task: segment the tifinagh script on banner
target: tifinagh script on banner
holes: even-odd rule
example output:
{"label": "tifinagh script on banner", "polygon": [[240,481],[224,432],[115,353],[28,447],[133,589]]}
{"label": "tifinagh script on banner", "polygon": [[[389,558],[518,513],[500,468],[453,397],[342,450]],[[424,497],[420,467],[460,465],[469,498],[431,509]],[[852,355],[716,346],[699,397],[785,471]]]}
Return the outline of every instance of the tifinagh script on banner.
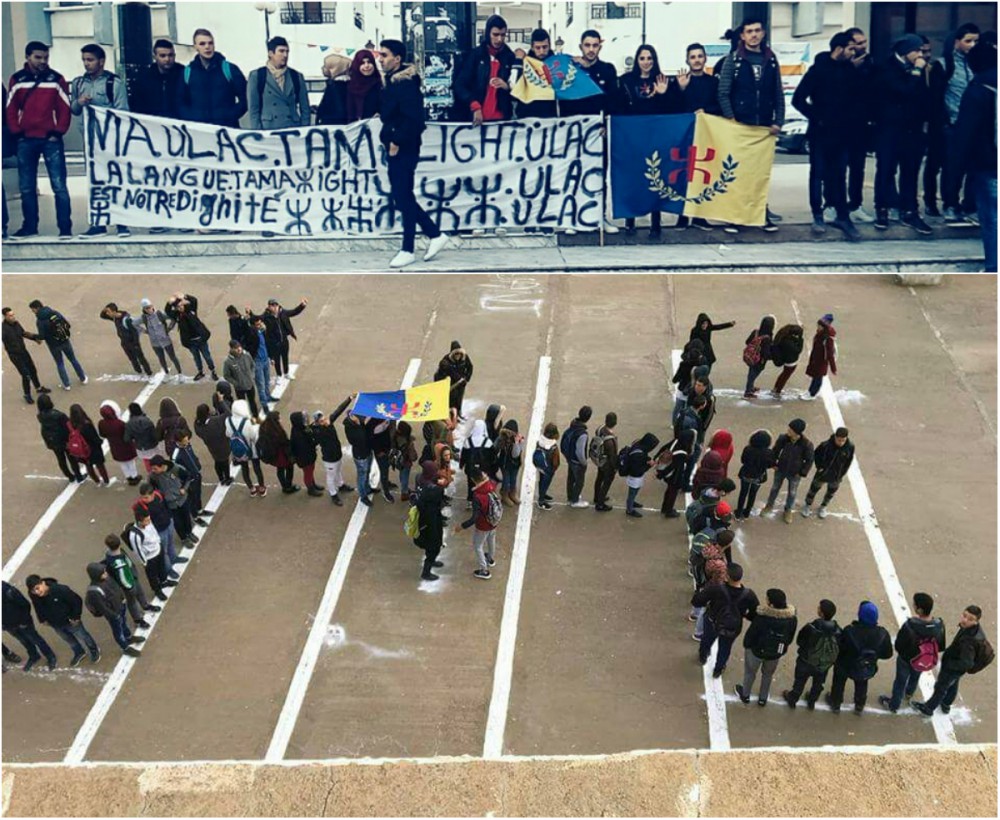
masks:
{"label": "tifinagh script on banner", "polygon": [[[372,119],[342,127],[318,126],[268,131],[231,129],[87,106],[85,130],[91,225],[264,231],[301,236],[374,235],[397,233],[402,229],[399,213],[392,206],[386,166],[387,153],[379,141],[380,120]],[[475,127],[466,124],[430,123],[424,135],[415,186],[417,200],[444,232],[503,227],[556,227],[595,230],[600,226],[603,204],[602,136],[599,116],[497,123]]]}

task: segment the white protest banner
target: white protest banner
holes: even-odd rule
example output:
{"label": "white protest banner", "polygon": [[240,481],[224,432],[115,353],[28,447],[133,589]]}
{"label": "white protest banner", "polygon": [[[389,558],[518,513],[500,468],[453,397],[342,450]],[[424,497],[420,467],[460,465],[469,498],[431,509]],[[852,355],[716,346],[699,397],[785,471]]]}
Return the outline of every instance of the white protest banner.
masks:
{"label": "white protest banner", "polygon": [[[380,122],[377,118],[342,127],[319,126],[267,131],[251,131],[178,121],[88,106],[85,128],[90,224],[272,232],[298,236],[383,235],[401,232],[400,216],[392,206],[386,166],[386,153],[379,141]],[[415,188],[418,201],[443,231],[506,227],[555,227],[596,230],[601,222],[603,180],[601,122],[599,116],[495,123],[477,128],[467,124],[429,123],[424,135]]]}

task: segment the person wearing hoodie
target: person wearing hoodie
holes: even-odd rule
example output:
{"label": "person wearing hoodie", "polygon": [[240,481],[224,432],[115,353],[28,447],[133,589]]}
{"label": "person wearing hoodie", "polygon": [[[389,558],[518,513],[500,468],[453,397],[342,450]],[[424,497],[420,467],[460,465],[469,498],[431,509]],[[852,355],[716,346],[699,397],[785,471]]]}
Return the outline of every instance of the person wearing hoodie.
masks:
{"label": "person wearing hoodie", "polygon": [[125,479],[130,486],[134,486],[141,482],[136,464],[137,451],[134,443],[125,441],[126,423],[120,419],[121,410],[115,402],[107,400],[101,404],[99,413],[101,418],[97,426],[97,431],[108,443],[112,458],[118,465]]}
{"label": "person wearing hoodie", "polygon": [[815,448],[814,459],[816,469],[801,511],[803,518],[811,515],[810,507],[822,484],[826,484],[827,488],[817,514],[821,520],[827,516],[827,506],[839,488],[841,482],[853,463],[855,447],[849,438],[848,428],[839,427],[830,438]]}
{"label": "person wearing hoodie", "polygon": [[946,644],[945,625],[940,618],[932,617],[934,601],[931,595],[920,591],[912,597],[915,615],[908,618],[899,629],[894,644],[896,655],[896,671],[891,696],[880,695],[877,702],[891,712],[896,713],[900,707],[904,698],[909,701],[918,688],[920,678],[923,672],[933,672],[937,667],[939,655],[945,651]]}
{"label": "person wearing hoodie", "polygon": [[253,418],[261,418],[255,396],[255,365],[251,355],[244,350],[241,342],[237,339],[232,339],[229,344],[229,354],[223,364],[223,373],[225,381],[229,383],[235,391],[238,399],[245,400],[248,404]]}
{"label": "person wearing hoodie", "polygon": [[384,89],[381,96],[379,111],[381,123],[380,140],[387,153],[388,175],[393,202],[402,215],[403,238],[401,250],[390,262],[391,268],[401,268],[415,261],[415,238],[417,224],[430,241],[423,261],[430,261],[444,248],[448,240],[432,219],[420,206],[414,193],[415,177],[425,125],[424,101],[420,74],[413,65],[404,65],[406,47],[400,40],[385,39],[380,42],[381,65],[384,73]]}
{"label": "person wearing hoodie", "polygon": [[103,563],[112,579],[118,584],[124,596],[127,608],[137,628],[149,628],[149,623],[145,621],[145,613],[161,611],[161,607],[150,603],[140,582],[132,559],[122,551],[122,541],[118,535],[110,534],[104,540],[106,551]]}
{"label": "person wearing hoodie", "polygon": [[178,376],[182,375],[182,369],[169,333],[176,326],[176,322],[161,311],[157,310],[148,298],[142,298],[141,303],[141,315],[134,323],[136,329],[141,333],[145,333],[149,336],[151,346],[165,374],[169,375],[170,371],[167,361],[168,357],[174,365]]}
{"label": "person wearing hoodie", "polygon": [[49,388],[42,386],[39,380],[35,364],[25,343],[25,338],[41,345],[42,341],[37,334],[26,331],[17,319],[12,307],[3,307],[2,312],[2,344],[8,356],[21,378],[23,395],[27,404],[35,403],[30,391],[33,385],[39,395],[50,393]]}
{"label": "person wearing hoodie", "polygon": [[762,320],[757,330],[751,332],[746,338],[743,359],[748,368],[748,373],[744,395],[744,399],[755,399],[759,390],[755,385],[756,380],[764,370],[771,356],[771,346],[775,323],[775,316],[767,315]]}
{"label": "person wearing hoodie", "polygon": [[365,427],[371,449],[379,474],[379,487],[385,500],[389,503],[394,503],[394,498],[391,491],[399,486],[390,480],[390,456],[395,422],[391,420],[373,417],[366,421]]}
{"label": "person wearing hoodie", "polygon": [[173,295],[165,305],[164,312],[176,323],[180,336],[181,345],[189,350],[193,358],[197,371],[193,379],[198,381],[204,378],[203,361],[208,367],[213,380],[218,381],[215,365],[208,343],[211,333],[198,314],[198,300],[194,295],[178,292]]}
{"label": "person wearing hoodie", "polygon": [[83,604],[81,597],[69,587],[50,577],[43,578],[35,574],[27,576],[25,583],[39,623],[49,625],[68,644],[73,653],[69,666],[74,667],[79,665],[89,652],[92,663],[100,661],[101,654],[98,645],[81,621]]}
{"label": "person wearing hoodie", "polygon": [[837,376],[836,354],[837,356],[836,331],[833,326],[834,318],[833,314],[825,314],[817,323],[817,328],[813,341],[806,373],[811,379],[808,391],[809,398],[816,398],[822,386],[823,379],[830,373]]}
{"label": "person wearing hoodie", "polygon": [[[115,302],[109,302],[101,311],[99,318],[113,322],[119,342],[135,373],[152,376],[150,365],[146,359],[141,346],[141,336],[135,321],[127,311],[120,310]],[[106,231],[106,227],[101,230]]]}
{"label": "person wearing hoodie", "polygon": [[[689,534],[693,536],[712,524],[714,519],[719,519],[723,515],[717,511],[726,496],[735,490],[735,483],[729,478],[723,480],[715,487],[706,487],[701,492],[685,509],[685,517]],[[732,515],[732,507],[726,502],[723,508],[727,515]]]}
{"label": "person wearing hoodie", "polygon": [[227,486],[233,483],[229,465],[230,451],[225,429],[226,417],[214,411],[208,405],[203,403],[197,407],[194,429],[195,434],[203,441],[211,456],[218,481],[222,486]]}
{"label": "person wearing hoodie", "polygon": [[175,578],[176,574],[173,568],[175,564],[186,563],[189,559],[178,556],[174,543],[175,529],[170,509],[166,505],[162,494],[150,482],[143,482],[138,488],[139,498],[134,501],[131,508],[137,519],[148,515],[155,529],[162,548],[164,565],[167,576]]}
{"label": "person wearing hoodie", "polygon": [[464,119],[478,126],[486,122],[511,120],[513,116],[513,105],[510,88],[511,72],[517,60],[512,50],[506,44],[508,29],[506,21],[499,15],[493,14],[486,20],[480,44],[462,57],[460,69],[454,78],[453,88],[458,114],[464,114]]}
{"label": "person wearing hoodie", "polygon": [[786,594],[782,589],[773,588],[766,591],[766,604],[757,607],[756,614],[744,636],[743,645],[745,652],[744,674],[743,683],[735,685],[735,693],[745,705],[750,702],[754,683],[759,669],[761,675],[761,682],[758,694],[758,706],[766,706],[771,682],[780,660],[787,652],[795,637],[797,629],[797,618],[795,608],[787,603]]}
{"label": "person wearing hoodie", "polygon": [[728,430],[720,429],[713,436],[708,445],[708,452],[715,452],[721,457],[724,477],[728,477],[728,467],[735,453],[732,435]]}
{"label": "person wearing hoodie", "polygon": [[365,417],[356,415],[352,412],[348,412],[343,423],[347,443],[351,448],[357,476],[357,488],[359,495],[359,501],[366,506],[372,507],[371,496],[373,492],[370,481],[370,475],[373,458]]}
{"label": "person wearing hoodie", "polygon": [[505,422],[501,430],[495,446],[496,460],[501,476],[501,487],[500,491],[501,501],[507,506],[516,505],[521,502],[517,490],[517,479],[520,471],[524,444],[524,438],[519,432],[516,420],[510,419]]}
{"label": "person wearing hoodie", "polygon": [[81,454],[77,457],[84,463],[88,475],[95,484],[102,484],[107,487],[110,483],[106,467],[106,461],[103,450],[103,441],[92,421],[81,405],[74,404],[70,406],[69,421],[69,438],[67,446],[69,454],[73,452],[74,442],[74,434],[78,433],[87,447],[87,456]]}
{"label": "person wearing hoodie", "polygon": [[80,461],[66,451],[69,437],[69,417],[64,413],[54,408],[51,396],[44,394],[37,397],[37,417],[40,427],[42,440],[47,448],[51,450],[55,455],[61,471],[70,482],[81,482],[86,479],[80,468]]}
{"label": "person wearing hoodie", "polygon": [[686,395],[692,383],[692,371],[697,367],[707,364],[705,344],[701,338],[695,337],[690,339],[682,350],[680,363],[670,382],[676,385],[680,394]]}
{"label": "person wearing hoodie", "polygon": [[308,495],[315,497],[323,496],[323,490],[316,484],[314,475],[315,469],[317,443],[311,427],[306,423],[307,417],[305,412],[298,411],[290,414],[291,431],[289,438],[292,458],[294,462],[303,472],[303,479],[306,486]]}
{"label": "person wearing hoodie", "polygon": [[702,459],[692,481],[691,492],[694,497],[699,497],[704,489],[717,487],[720,482],[726,478],[726,472],[723,464],[723,460],[719,453],[713,450],[709,450]]}
{"label": "person wearing hoodie", "polygon": [[[232,385],[223,379],[216,382],[216,389],[212,397],[212,405],[215,412],[224,417],[230,416],[232,412],[232,406],[235,400]],[[258,418],[255,414],[253,418]]]}
{"label": "person wearing hoodie", "polygon": [[[736,535],[729,529],[721,529],[712,533],[711,539],[700,541],[697,545],[692,538],[688,556],[689,572],[693,580],[696,591],[701,591],[707,584],[724,584],[728,576],[728,569],[731,562],[731,547]],[[687,619],[696,624],[692,638],[700,643],[704,634],[704,626],[706,611],[706,606],[692,607]]]}
{"label": "person wearing hoodie", "polygon": [[[487,435],[495,454],[497,449],[501,431],[505,420],[506,406],[501,404],[489,404],[485,418]],[[499,465],[499,459],[495,457],[488,467],[484,465],[484,469],[494,483],[500,484]]]}
{"label": "person wearing hoodie", "polygon": [[443,509],[445,500],[444,489],[440,484],[437,465],[432,461],[425,461],[422,466],[422,471],[415,490],[419,521],[419,532],[414,541],[415,545],[424,550],[425,556],[420,579],[427,581],[436,581],[440,577],[431,571],[444,565],[437,558],[443,546],[444,530],[444,522]]}
{"label": "person wearing hoodie", "polygon": [[471,506],[474,486],[472,477],[475,471],[480,470],[489,477],[491,473],[495,472],[496,456],[492,443],[489,437],[485,421],[477,419],[474,423],[472,430],[460,453],[459,464],[466,474],[467,480],[467,500]]}
{"label": "person wearing hoodie", "polygon": [[194,478],[184,468],[163,456],[158,455],[151,458],[149,483],[159,492],[170,513],[176,533],[185,547],[194,547],[200,540],[193,532],[193,524],[188,502],[189,487]]}
{"label": "person wearing hoodie", "polygon": [[18,589],[7,582],[2,581],[2,628],[23,645],[27,653],[27,659],[22,670],[28,673],[37,663],[44,656],[50,671],[56,668],[57,658],[51,647],[38,632],[32,619],[30,603]]}
{"label": "person wearing hoodie", "polygon": [[741,453],[741,464],[738,476],[740,480],[740,493],[734,517],[738,520],[748,519],[754,506],[759,489],[767,480],[767,470],[773,466],[771,447],[772,443],[771,433],[762,429],[754,432]]}
{"label": "person wearing hoodie", "polygon": [[617,473],[618,449],[616,430],[618,421],[617,414],[609,411],[606,415],[604,425],[598,428],[589,446],[591,461],[596,465],[596,474],[594,488],[594,511],[603,512],[609,511],[613,508],[607,503],[609,491]]}
{"label": "person wearing hoodie", "polygon": [[239,66],[229,62],[221,53],[216,51],[213,34],[208,29],[200,28],[193,33],[193,44],[196,55],[189,65],[184,68],[183,76],[177,87],[177,109],[182,120],[238,129],[240,119],[248,112],[247,81]]}
{"label": "person wearing hoodie", "polygon": [[77,359],[70,339],[71,333],[71,324],[61,313],[35,299],[28,306],[36,316],[37,336],[45,342],[55,362],[63,389],[70,390],[70,380],[64,362],[64,357],[70,362],[81,384],[88,384],[88,378],[82,366]]}
{"label": "person wearing hoodie", "polygon": [[450,378],[449,406],[457,411],[458,420],[462,421],[465,418],[462,413],[462,406],[466,386],[471,380],[474,368],[473,363],[459,341],[451,341],[450,352],[441,359],[434,375],[434,381]]}
{"label": "person wearing hoodie", "polygon": [[814,454],[813,444],[803,435],[807,424],[801,419],[794,419],[789,423],[786,433],[779,436],[771,453],[771,462],[775,471],[773,484],[766,503],[760,514],[765,515],[773,509],[783,483],[787,481],[788,487],[784,507],[783,519],[786,524],[791,523],[799,481],[807,475],[812,465]]}
{"label": "person wearing hoodie", "polygon": [[191,429],[186,419],[181,413],[174,399],[165,396],[160,402],[159,409],[159,418],[156,424],[156,434],[158,439],[163,442],[163,450],[166,455],[172,453],[176,445],[176,437],[181,429]]}
{"label": "person wearing hoodie", "polygon": [[592,408],[586,405],[581,407],[576,417],[564,431],[560,440],[560,451],[566,460],[568,468],[567,479],[567,498],[571,508],[585,508],[590,505],[580,497],[585,484],[589,438],[586,426],[592,415]]}
{"label": "person wearing hoodie", "polygon": [[845,628],[841,635],[838,654],[834,669],[832,688],[825,699],[833,712],[839,712],[844,698],[844,691],[848,678],[854,682],[854,711],[859,714],[863,712],[866,701],[869,681],[877,674],[878,660],[887,660],[893,656],[893,644],[888,631],[878,624],[878,607],[870,601],[864,601],[859,605],[858,618]]}
{"label": "person wearing hoodie", "polygon": [[214,516],[214,511],[209,511],[203,507],[202,484],[203,479],[201,462],[194,450],[191,440],[192,436],[189,430],[181,427],[176,436],[176,445],[171,455],[171,460],[187,474],[189,481],[187,488],[187,509],[195,524],[204,527],[208,526],[206,519]]}
{"label": "person wearing hoodie", "polygon": [[340,439],[335,426],[337,420],[355,398],[357,394],[351,394],[328,416],[320,412],[313,413],[312,435],[320,448],[320,454],[325,473],[325,486],[332,503],[337,506],[343,505],[339,492],[351,492],[354,488],[343,482],[343,453]]}
{"label": "person wearing hoodie", "polygon": [[685,478],[692,455],[695,448],[696,434],[694,430],[684,430],[655,453],[656,467],[656,478],[666,483],[661,509],[661,514],[668,518],[676,518],[681,516],[676,509],[676,499],[685,484]]}
{"label": "person wearing hoodie", "polygon": [[647,433],[639,439],[632,443],[625,458],[627,494],[626,501],[626,516],[634,518],[642,518],[642,513],[638,511],[643,508],[638,499],[638,495],[644,484],[646,473],[655,465],[656,461],[651,452],[659,445],[659,440],[653,433]]}
{"label": "person wearing hoodie", "polygon": [[713,646],[717,639],[719,644],[713,671],[713,678],[720,678],[725,670],[733,644],[742,631],[744,620],[753,621],[760,602],[755,593],[743,584],[743,567],[735,563],[729,565],[727,576],[723,583],[711,583],[696,591],[691,600],[692,607],[706,607],[703,632],[699,647],[699,661],[703,666],[707,663]]}
{"label": "person wearing hoodie", "polygon": [[716,361],[716,357],[712,343],[712,332],[733,328],[736,324],[735,320],[718,324],[714,324],[707,313],[700,313],[690,332],[689,340],[700,340],[703,347],[704,363],[708,368],[709,372]]}
{"label": "person wearing hoodie", "polygon": [[532,459],[532,463],[538,472],[539,480],[537,506],[543,510],[552,510],[552,496],[548,495],[548,490],[560,465],[560,453],[558,445],[559,431],[557,425],[547,422],[537,443]]}
{"label": "person wearing hoodie", "polygon": [[782,369],[771,392],[772,397],[780,398],[786,384],[797,368],[799,359],[804,348],[804,330],[800,324],[788,324],[780,328],[776,333],[770,347],[771,359],[774,364]]}
{"label": "person wearing hoodie", "polygon": [[812,681],[806,699],[807,708],[812,711],[821,694],[829,671],[838,658],[841,636],[841,630],[835,619],[837,609],[834,603],[826,598],[818,603],[817,618],[802,627],[796,640],[798,649],[794,674],[794,681],[792,689],[782,691],[782,696],[791,708],[795,708],[805,689],[808,682]]}
{"label": "person wearing hoodie", "polygon": [[293,483],[294,469],[294,463],[291,451],[291,441],[280,420],[280,415],[278,411],[269,411],[260,426],[256,445],[261,461],[275,467],[278,480],[284,494],[292,494],[299,491],[300,487]]}
{"label": "person wearing hoodie", "polygon": [[410,494],[410,477],[412,468],[418,457],[412,427],[408,422],[400,421],[395,424],[391,442],[390,465],[398,471],[401,487],[401,501],[408,501]]}
{"label": "person wearing hoodie", "polygon": [[164,455],[163,445],[157,434],[155,424],[144,412],[141,406],[135,402],[131,402],[128,407],[129,419],[125,424],[124,442],[134,444],[138,457],[143,460],[144,467],[148,473],[150,469],[150,461],[156,455]]}
{"label": "person wearing hoodie", "polygon": [[496,495],[497,487],[480,468],[473,468],[469,473],[469,483],[471,487],[471,513],[468,520],[455,525],[454,532],[458,534],[474,525],[472,545],[477,559],[478,567],[473,573],[476,578],[486,580],[491,578],[490,568],[495,565],[496,535],[497,521],[491,520],[491,511],[493,507],[493,501],[498,500]]}
{"label": "person wearing hoodie", "polygon": [[[347,104],[347,88],[350,81],[350,73],[353,62],[351,58],[341,54],[327,54],[323,61],[321,72],[326,79],[326,83],[322,98],[316,110],[316,125],[348,125]],[[378,105],[368,109],[366,97],[366,118],[378,114]],[[379,102],[381,95],[381,82],[379,92]]]}
{"label": "person wearing hoodie", "polygon": [[941,657],[941,668],[934,687],[932,697],[923,703],[911,701],[911,706],[925,716],[931,716],[939,706],[944,714],[948,714],[957,695],[960,681],[967,674],[976,674],[991,664],[994,659],[994,652],[980,624],[983,612],[979,606],[969,604],[960,615],[958,632]]}
{"label": "person wearing hoodie", "polygon": [[140,653],[134,646],[144,642],[145,638],[133,635],[127,624],[125,599],[122,590],[110,577],[104,564],[99,562],[93,562],[87,565],[87,571],[90,581],[84,600],[87,610],[96,617],[103,617],[108,623],[115,641],[126,655],[137,658]]}

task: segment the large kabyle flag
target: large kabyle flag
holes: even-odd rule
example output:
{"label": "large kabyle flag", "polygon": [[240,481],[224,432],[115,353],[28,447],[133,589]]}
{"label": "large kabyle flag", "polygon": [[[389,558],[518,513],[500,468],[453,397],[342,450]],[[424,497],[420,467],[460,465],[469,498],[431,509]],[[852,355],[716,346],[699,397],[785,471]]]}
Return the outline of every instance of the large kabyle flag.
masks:
{"label": "large kabyle flag", "polygon": [[446,379],[402,390],[371,393],[359,393],[352,410],[355,415],[393,420],[405,420],[409,422],[441,420],[449,418],[449,401],[450,379]]}
{"label": "large kabyle flag", "polygon": [[611,168],[613,213],[616,218],[636,217],[648,214],[659,205],[661,211],[749,226],[764,226],[775,141],[767,128],[742,125],[720,117],[700,113],[696,114],[611,117]]}

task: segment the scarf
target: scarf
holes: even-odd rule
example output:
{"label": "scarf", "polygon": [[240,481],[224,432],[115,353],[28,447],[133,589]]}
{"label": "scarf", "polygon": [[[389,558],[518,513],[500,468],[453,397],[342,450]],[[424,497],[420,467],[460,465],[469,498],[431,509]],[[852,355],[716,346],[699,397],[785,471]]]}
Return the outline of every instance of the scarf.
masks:
{"label": "scarf", "polygon": [[282,92],[284,91],[285,76],[287,71],[287,65],[284,67],[279,69],[275,67],[268,60],[266,67]]}
{"label": "scarf", "polygon": [[[373,53],[363,48],[355,54],[350,67],[347,89],[347,119],[349,123],[364,119],[364,100],[371,89],[377,86],[381,86],[381,80]],[[363,75],[360,70],[362,63],[365,59],[369,59],[376,67],[375,71],[369,76]]]}

